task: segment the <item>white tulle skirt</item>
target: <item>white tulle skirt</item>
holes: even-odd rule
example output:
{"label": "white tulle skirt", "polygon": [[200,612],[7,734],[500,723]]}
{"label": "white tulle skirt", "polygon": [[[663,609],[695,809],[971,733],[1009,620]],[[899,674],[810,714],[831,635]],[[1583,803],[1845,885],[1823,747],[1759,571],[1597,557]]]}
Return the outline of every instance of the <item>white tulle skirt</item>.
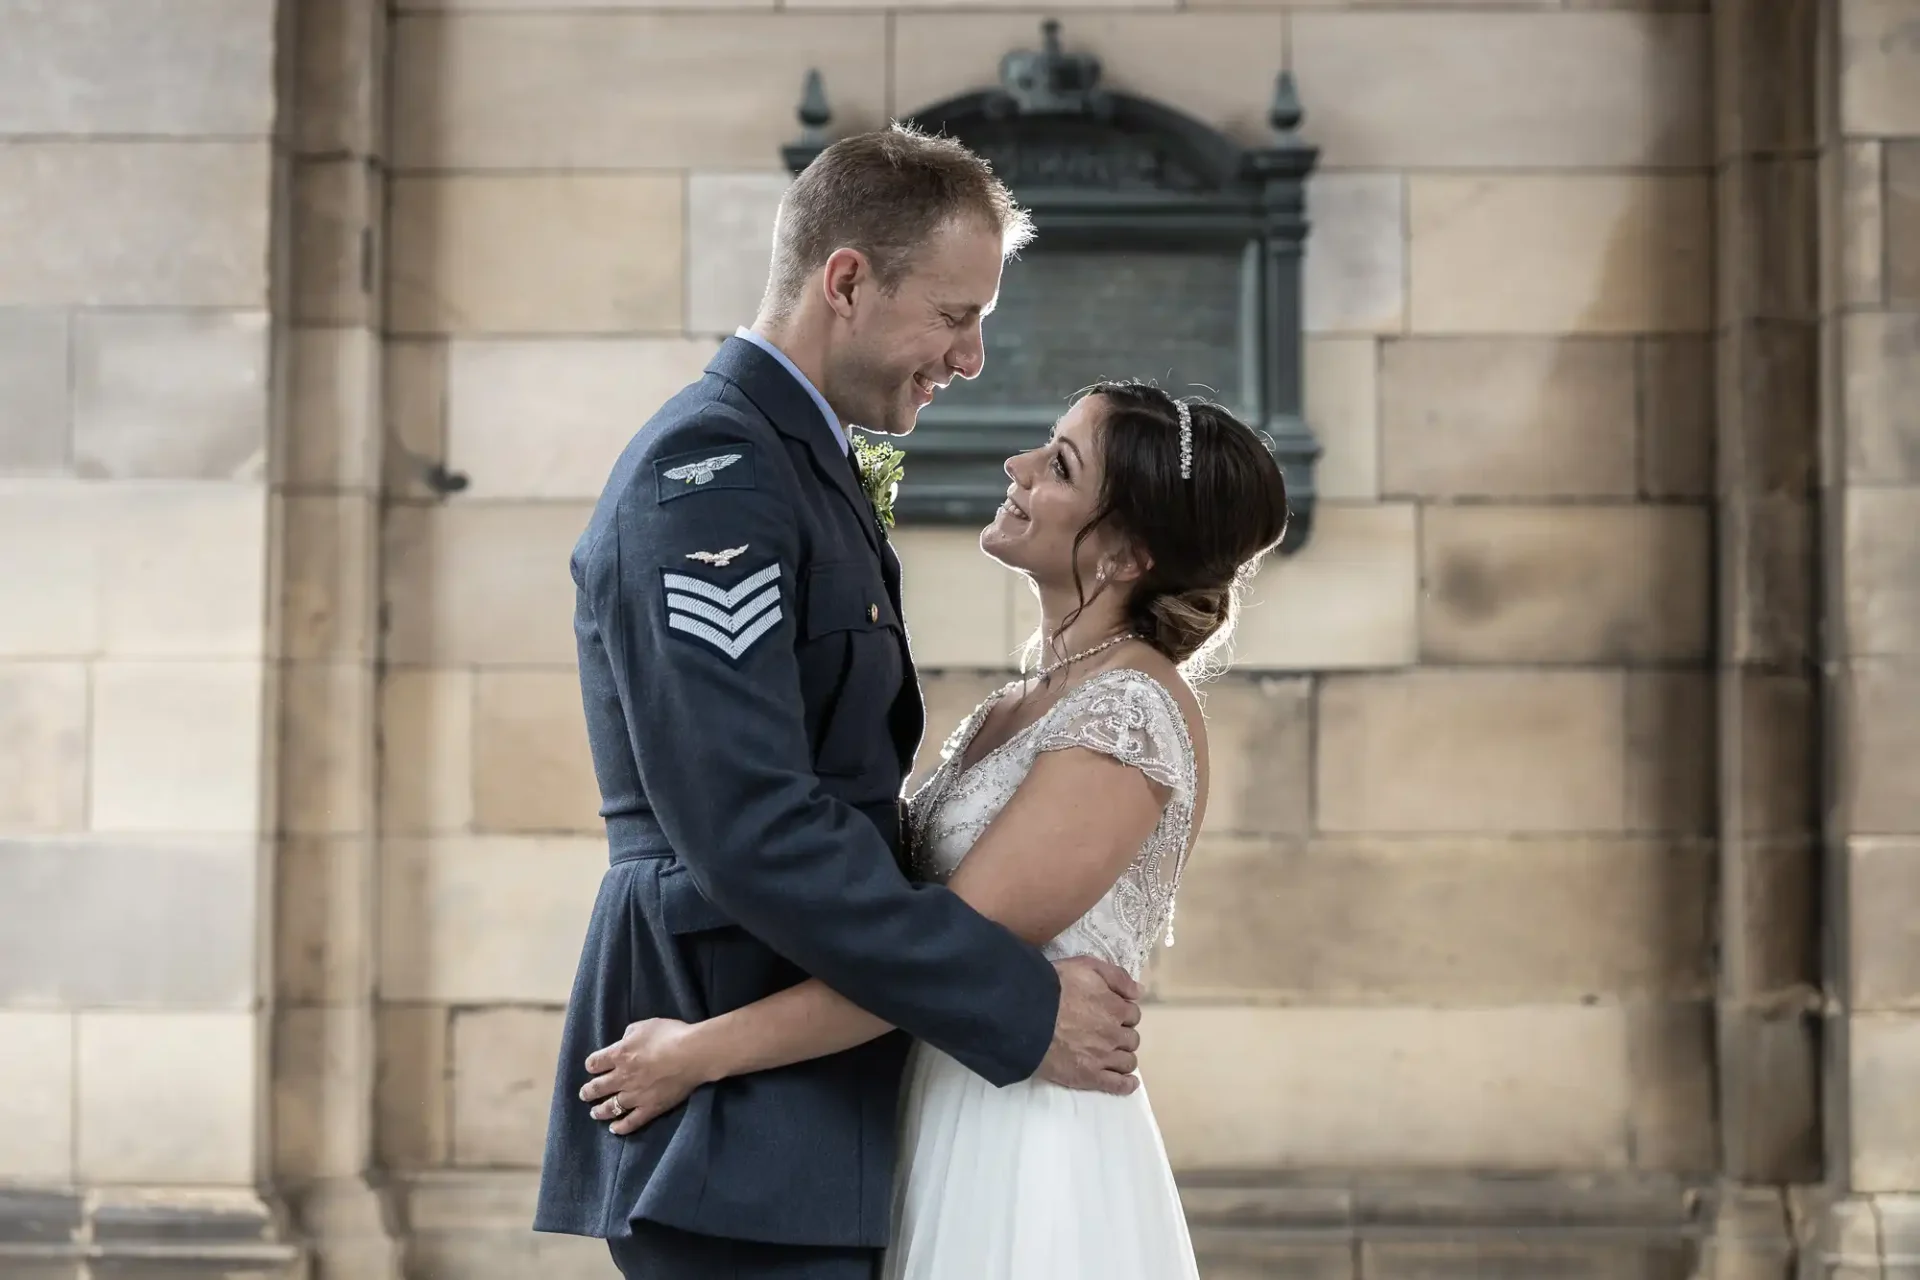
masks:
{"label": "white tulle skirt", "polygon": [[882,1271],[887,1280],[1196,1280],[1198,1274],[1179,1196],[1144,1086],[1125,1097],[1073,1091],[1037,1081],[997,1089],[941,1052],[916,1043],[909,1064],[903,1098],[902,1153],[894,1190],[893,1237]]}

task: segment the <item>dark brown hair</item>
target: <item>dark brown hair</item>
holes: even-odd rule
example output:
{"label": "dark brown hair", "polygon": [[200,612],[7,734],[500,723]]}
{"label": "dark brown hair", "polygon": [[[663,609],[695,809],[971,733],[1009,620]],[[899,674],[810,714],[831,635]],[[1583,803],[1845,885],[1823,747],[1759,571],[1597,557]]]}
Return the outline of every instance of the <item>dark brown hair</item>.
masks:
{"label": "dark brown hair", "polygon": [[1001,235],[1004,255],[1011,256],[1032,239],[1032,222],[985,160],[955,140],[926,134],[906,125],[896,124],[887,129],[849,137],[830,146],[807,166],[785,193],[778,215],[765,308],[778,319],[788,313],[805,291],[808,278],[839,248],[854,248],[866,256],[882,289],[891,293],[909,272],[914,254],[946,223],[972,217]]}
{"label": "dark brown hair", "polygon": [[[1147,382],[1121,381],[1096,383],[1078,394],[1101,396],[1104,402],[1100,428],[1103,479],[1096,513],[1075,537],[1075,580],[1082,610],[1088,601],[1078,570],[1079,544],[1104,524],[1142,550],[1151,564],[1134,586],[1125,611],[1130,627],[1148,643],[1183,668],[1194,669],[1230,635],[1240,591],[1261,559],[1285,534],[1289,513],[1284,476],[1263,438],[1223,406],[1206,400],[1188,399],[1192,431],[1192,477],[1182,478],[1178,403],[1169,393]],[[1078,611],[1062,622],[1062,633]]]}

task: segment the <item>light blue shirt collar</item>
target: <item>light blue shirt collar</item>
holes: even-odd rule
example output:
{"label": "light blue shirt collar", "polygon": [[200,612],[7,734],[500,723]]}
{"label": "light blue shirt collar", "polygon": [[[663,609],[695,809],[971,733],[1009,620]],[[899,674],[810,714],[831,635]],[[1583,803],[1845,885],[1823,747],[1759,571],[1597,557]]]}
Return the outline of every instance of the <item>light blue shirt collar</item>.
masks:
{"label": "light blue shirt collar", "polygon": [[736,329],[735,336],[754,344],[777,360],[799,383],[817,404],[844,455],[849,451],[849,442],[845,429],[827,400],[786,354],[761,335],[746,327]]}

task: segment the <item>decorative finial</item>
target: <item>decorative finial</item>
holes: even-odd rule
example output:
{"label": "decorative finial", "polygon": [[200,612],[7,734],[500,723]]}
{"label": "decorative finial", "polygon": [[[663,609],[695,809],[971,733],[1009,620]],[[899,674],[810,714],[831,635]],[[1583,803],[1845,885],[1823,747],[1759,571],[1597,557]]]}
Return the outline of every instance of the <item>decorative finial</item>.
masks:
{"label": "decorative finial", "polygon": [[1284,138],[1290,138],[1301,122],[1304,114],[1290,70],[1282,70],[1277,77],[1273,98],[1269,110],[1268,121],[1274,132]]}
{"label": "decorative finial", "polygon": [[1104,109],[1105,95],[1097,88],[1102,68],[1098,58],[1087,54],[1067,54],[1062,45],[1060,21],[1050,18],[1042,21],[1043,49],[1012,52],[1002,58],[1000,72],[1004,102],[1017,112],[1032,114],[1080,114]]}
{"label": "decorative finial", "polygon": [[803,92],[797,113],[803,131],[801,142],[811,144],[825,142],[825,130],[831,120],[832,112],[825,93],[822,73],[816,68],[808,71],[804,81]]}

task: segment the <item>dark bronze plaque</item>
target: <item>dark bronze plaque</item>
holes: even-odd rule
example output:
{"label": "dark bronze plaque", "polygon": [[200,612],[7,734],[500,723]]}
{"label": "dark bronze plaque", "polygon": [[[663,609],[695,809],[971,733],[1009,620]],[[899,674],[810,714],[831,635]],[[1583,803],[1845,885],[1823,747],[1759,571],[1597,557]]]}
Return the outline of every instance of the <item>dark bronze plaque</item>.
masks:
{"label": "dark bronze plaque", "polygon": [[1178,394],[1203,394],[1233,405],[1243,400],[1243,350],[1249,339],[1243,281],[1247,273],[1245,255],[1175,251],[1035,253],[1006,265],[998,308],[984,326],[987,361],[982,377],[970,383],[957,382],[941,395],[929,421],[975,408],[1061,410],[1074,390],[1101,379],[1148,378]]}

